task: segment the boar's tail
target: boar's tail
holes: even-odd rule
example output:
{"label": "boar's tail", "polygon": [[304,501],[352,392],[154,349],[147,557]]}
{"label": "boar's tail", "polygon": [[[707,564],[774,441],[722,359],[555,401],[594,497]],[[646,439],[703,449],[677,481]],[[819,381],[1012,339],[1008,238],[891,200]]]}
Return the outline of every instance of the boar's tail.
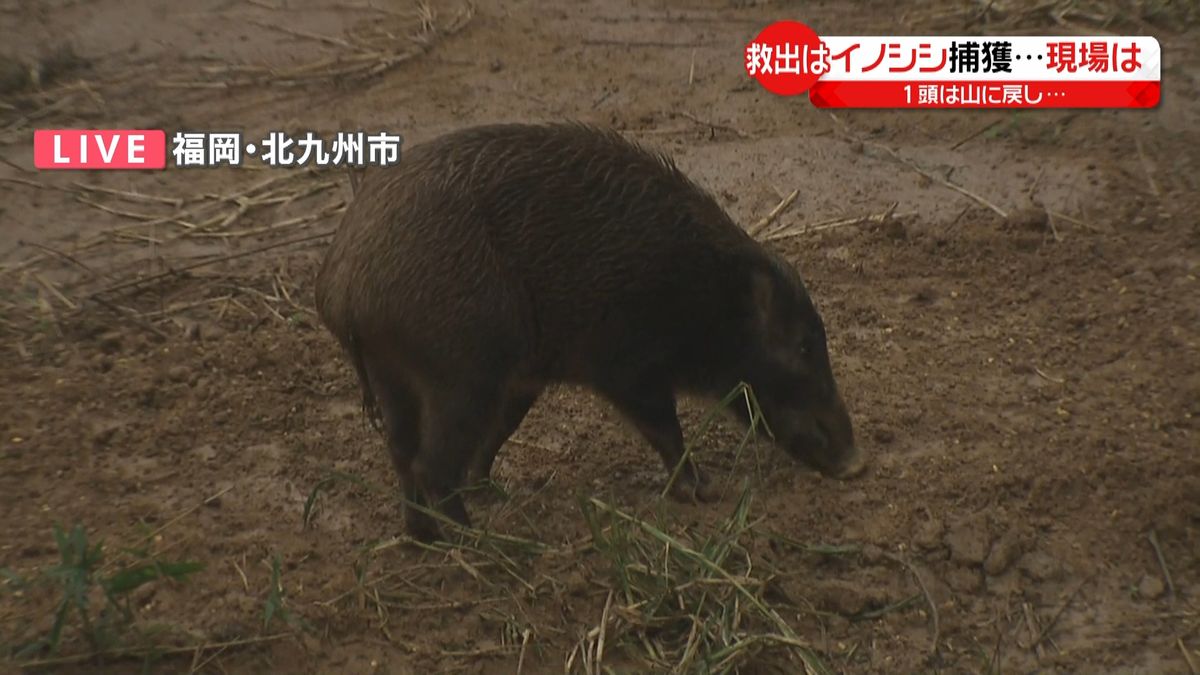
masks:
{"label": "boar's tail", "polygon": [[363,178],[364,170],[348,164],[347,169],[352,197],[356,197]]}
{"label": "boar's tail", "polygon": [[363,411],[371,427],[378,432],[383,432],[383,423],[381,409],[373,391],[367,369],[364,362],[360,342],[352,331],[348,337],[347,352],[358,377],[362,394],[362,405]]}

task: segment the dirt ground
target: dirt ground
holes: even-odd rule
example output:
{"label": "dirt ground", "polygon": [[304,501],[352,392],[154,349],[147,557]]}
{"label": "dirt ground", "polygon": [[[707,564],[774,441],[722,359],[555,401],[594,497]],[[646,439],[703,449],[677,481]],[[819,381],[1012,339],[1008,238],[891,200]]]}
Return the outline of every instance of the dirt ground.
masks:
{"label": "dirt ground", "polygon": [[[0,1],[0,223],[0,514],[0,668],[85,672],[574,672],[728,669],[796,672],[800,650],[750,636],[790,631],[816,672],[1195,672],[1200,659],[1200,301],[1200,32],[1194,3],[905,3],[811,3],[631,0],[481,0],[473,6],[319,0],[126,0]],[[344,173],[245,168],[140,173],[39,173],[31,170],[33,128],[295,131],[392,130],[411,144],[477,122],[564,118],[606,125],[667,152],[746,226],[798,190],[771,243],[797,264],[827,324],[835,370],[873,468],[866,477],[842,484],[801,469],[761,439],[739,453],[737,426],[724,420],[702,434],[708,402],[683,403],[685,436],[725,491],[716,505],[684,505],[658,498],[665,480],[654,452],[591,393],[564,388],[548,392],[500,454],[495,489],[467,501],[482,530],[510,537],[424,550],[402,536],[402,505],[381,440],[362,421],[353,374],[312,312],[313,274],[349,191]],[[1151,111],[826,112],[766,93],[742,71],[741,47],[769,21],[797,18],[824,34],[1154,34],[1164,47],[1163,104]],[[695,542],[736,515],[742,490],[753,495],[737,573],[708,580],[723,605],[736,660],[688,651],[688,615],[721,618],[702,607],[661,608],[658,623],[619,580],[655,566],[654,558],[615,564],[603,545],[616,526],[594,532],[595,498],[680,542]],[[68,616],[57,654],[21,648],[51,632],[62,583],[28,583],[61,561],[53,526],[81,525],[106,556],[93,581],[138,559],[130,548],[205,565],[186,580],[157,579],[131,593],[134,623],[115,639],[92,643],[78,614]],[[767,603],[784,628],[751,612]],[[687,584],[670,583],[667,596],[684,598]]]}

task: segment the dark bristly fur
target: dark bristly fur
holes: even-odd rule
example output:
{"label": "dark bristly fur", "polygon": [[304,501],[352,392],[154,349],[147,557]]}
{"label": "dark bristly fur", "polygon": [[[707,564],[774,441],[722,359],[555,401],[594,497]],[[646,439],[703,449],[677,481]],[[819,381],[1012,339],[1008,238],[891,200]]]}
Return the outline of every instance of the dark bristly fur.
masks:
{"label": "dark bristly fur", "polygon": [[[475,478],[487,476],[496,453],[546,385],[560,381],[588,385],[610,400],[647,438],[671,470],[682,460],[683,446],[674,404],[677,391],[720,397],[743,381],[752,386],[780,445],[830,475],[856,473],[863,465],[829,363],[822,322],[794,268],[752,239],[666,157],[646,151],[615,134],[575,124],[482,126],[455,132],[406,151],[402,164],[365,175],[332,243],[316,283],[320,317],[348,353],[359,377],[369,417],[381,421],[408,500],[433,505],[461,523],[470,522],[457,492],[469,469]],[[708,497],[707,480],[690,462],[677,481],[685,493]],[[436,524],[417,509],[407,509],[409,530],[423,539],[437,536]]]}

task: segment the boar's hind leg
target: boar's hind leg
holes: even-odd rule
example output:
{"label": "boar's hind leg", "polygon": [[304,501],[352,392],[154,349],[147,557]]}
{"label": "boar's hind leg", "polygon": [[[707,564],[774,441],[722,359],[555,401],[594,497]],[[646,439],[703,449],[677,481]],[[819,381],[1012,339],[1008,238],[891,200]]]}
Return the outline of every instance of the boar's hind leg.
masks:
{"label": "boar's hind leg", "polygon": [[675,475],[670,494],[676,499],[710,501],[716,498],[706,476],[690,458],[684,461],[684,443],[678,419],[674,394],[668,387],[651,385],[638,387],[630,386],[601,387],[601,391],[650,443],[661,457],[668,472],[668,476]]}
{"label": "boar's hind leg", "polygon": [[432,518],[418,509],[427,508],[425,498],[413,472],[413,462],[419,451],[419,406],[416,397],[398,379],[368,366],[370,385],[380,409],[388,442],[389,453],[401,483],[405,500],[405,515],[406,527],[410,535],[421,541],[430,541],[436,538],[438,532],[436,524]]}
{"label": "boar's hind leg", "polygon": [[460,382],[428,394],[422,401],[421,420],[421,447],[413,463],[413,471],[431,506],[462,526],[470,527],[470,521],[460,493],[468,468],[500,424],[500,386],[482,386],[478,383]]}
{"label": "boar's hind leg", "polygon": [[538,393],[526,393],[522,392],[509,394],[500,407],[501,413],[498,426],[485,444],[481,446],[472,463],[469,474],[469,480],[476,482],[490,479],[493,465],[498,451],[519,426],[538,397]]}

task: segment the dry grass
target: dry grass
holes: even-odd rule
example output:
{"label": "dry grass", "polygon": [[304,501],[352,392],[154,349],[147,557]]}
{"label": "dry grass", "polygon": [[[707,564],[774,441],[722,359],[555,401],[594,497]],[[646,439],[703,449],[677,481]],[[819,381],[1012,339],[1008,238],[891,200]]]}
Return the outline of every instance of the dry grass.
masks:
{"label": "dry grass", "polygon": [[[443,18],[430,4],[422,2],[412,12],[388,13],[379,20],[366,21],[344,36],[333,36],[292,29],[270,22],[254,22],[259,26],[296,38],[313,41],[333,50],[333,54],[299,65],[282,68],[251,64],[241,65],[224,64],[204,67],[196,77],[159,81],[158,87],[173,89],[223,89],[264,85],[290,87],[326,82],[341,83],[375,77],[426,53],[440,40],[457,33],[469,24],[474,15],[474,7],[468,3],[448,18]],[[281,7],[266,5],[268,9],[286,10]]]}
{"label": "dry grass", "polygon": [[[22,188],[49,191],[67,196],[117,223],[70,243],[21,243],[26,255],[0,266],[0,281],[7,289],[0,297],[0,331],[16,339],[18,353],[26,358],[38,343],[50,347],[54,338],[76,328],[103,332],[103,324],[131,324],[161,340],[187,325],[186,317],[198,317],[219,309],[220,317],[235,308],[256,320],[309,321],[314,314],[306,289],[311,280],[293,278],[289,255],[303,252],[332,235],[337,216],[346,208],[337,180],[330,171],[280,170],[239,190],[221,194],[164,195],[98,188],[76,183],[67,186],[21,178],[0,179]],[[221,243],[219,251],[196,258],[194,243]],[[271,256],[279,261],[267,267],[245,265],[246,259]]]}
{"label": "dry grass", "polygon": [[662,524],[638,518],[593,497],[584,504],[584,515],[592,531],[593,544],[609,564],[610,590],[599,624],[587,631],[567,657],[567,672],[603,673],[605,652],[621,651],[657,672],[728,672],[753,663],[772,663],[785,670],[801,669],[812,674],[830,672],[808,642],[802,639],[763,596],[773,573],[769,566],[752,555],[745,542],[753,536],[754,522],[750,520],[751,492],[745,488],[732,514],[709,533],[669,533]]}
{"label": "dry grass", "polygon": [[[42,333],[63,334],[64,322],[90,315],[95,306],[112,315],[109,319],[132,323],[162,340],[178,317],[220,303],[223,313],[241,311],[263,320],[286,321],[313,313],[286,265],[248,277],[233,273],[240,265],[224,265],[245,256],[287,247],[298,251],[331,234],[332,227],[313,235],[304,232],[318,224],[329,225],[346,208],[338,188],[344,176],[311,169],[267,172],[262,179],[247,168],[247,186],[225,194],[157,194],[43,180],[38,174],[24,171],[0,179],[13,188],[52,192],[83,205],[112,225],[65,246],[48,242],[24,245],[29,253],[0,265],[0,281],[7,289],[0,297],[0,331],[16,333],[19,354],[26,355]],[[374,15],[339,37],[296,31],[268,21],[261,24],[294,38],[317,41],[333,53],[312,62],[280,69],[254,64],[209,64],[184,80],[161,82],[166,87],[290,86],[361,80],[376,76],[424,54],[446,38],[465,28],[475,14],[472,4],[441,13],[425,2],[406,12],[358,8]],[[26,137],[34,125],[65,120],[86,101],[104,109],[105,95],[119,91],[132,74],[126,73],[101,82],[67,81],[21,93],[7,122],[0,124],[0,141]],[[198,262],[191,256],[196,245],[219,245],[229,253],[209,255]],[[284,6],[257,3],[267,10],[287,11]],[[192,283],[202,268],[206,283]],[[247,251],[240,242],[253,240],[255,247]]]}

